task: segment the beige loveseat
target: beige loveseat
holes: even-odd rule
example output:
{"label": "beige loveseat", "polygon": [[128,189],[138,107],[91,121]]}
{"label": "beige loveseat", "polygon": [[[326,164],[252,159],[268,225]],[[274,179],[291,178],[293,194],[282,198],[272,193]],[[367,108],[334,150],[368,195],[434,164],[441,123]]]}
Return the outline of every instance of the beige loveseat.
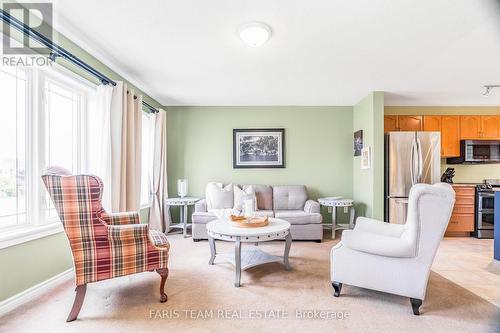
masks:
{"label": "beige loveseat", "polygon": [[[322,217],[320,213],[320,207],[319,203],[313,200],[308,200],[308,195],[306,186],[302,185],[281,185],[277,186],[265,185],[242,185],[238,187],[244,191],[251,186],[255,194],[257,205],[256,215],[274,217],[288,221],[291,225],[291,231],[292,239],[297,240],[314,240],[320,242],[323,234],[322,227]],[[209,222],[218,218],[214,212],[207,210],[207,199],[205,198],[197,202],[195,206],[195,211],[192,216],[192,236],[194,241],[208,238],[205,225]],[[226,204],[228,209],[231,204],[230,202]]]}

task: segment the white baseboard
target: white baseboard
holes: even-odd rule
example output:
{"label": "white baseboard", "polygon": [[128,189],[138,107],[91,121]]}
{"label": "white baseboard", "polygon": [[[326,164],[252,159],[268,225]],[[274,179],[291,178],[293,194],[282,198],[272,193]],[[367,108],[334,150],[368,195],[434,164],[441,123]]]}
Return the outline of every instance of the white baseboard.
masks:
{"label": "white baseboard", "polygon": [[32,287],[1,302],[0,303],[0,316],[1,316],[13,310],[19,306],[39,297],[39,296],[60,284],[69,280],[74,277],[74,268],[70,268]]}

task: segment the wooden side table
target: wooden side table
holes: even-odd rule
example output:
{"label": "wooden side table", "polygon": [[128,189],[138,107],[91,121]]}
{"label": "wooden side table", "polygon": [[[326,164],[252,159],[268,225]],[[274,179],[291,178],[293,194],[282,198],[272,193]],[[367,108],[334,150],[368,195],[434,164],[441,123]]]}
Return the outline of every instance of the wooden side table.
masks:
{"label": "wooden side table", "polygon": [[187,238],[187,228],[192,226],[187,223],[188,210],[188,206],[194,205],[197,201],[201,200],[199,198],[191,197],[186,197],[182,198],[169,198],[165,199],[165,204],[168,206],[180,206],[180,218],[179,223],[171,225],[170,228],[177,228],[183,230],[183,236]]}
{"label": "wooden side table", "polygon": [[[345,229],[353,229],[354,225],[355,214],[355,210],[353,206],[354,200],[350,199],[345,199],[341,197],[329,197],[325,198],[319,198],[318,201],[321,205],[328,207],[332,207],[332,222],[331,226],[328,223],[323,225],[327,227],[331,227],[332,232],[332,239],[335,239],[335,231]],[[339,206],[349,210],[349,224],[336,224],[336,210]]]}

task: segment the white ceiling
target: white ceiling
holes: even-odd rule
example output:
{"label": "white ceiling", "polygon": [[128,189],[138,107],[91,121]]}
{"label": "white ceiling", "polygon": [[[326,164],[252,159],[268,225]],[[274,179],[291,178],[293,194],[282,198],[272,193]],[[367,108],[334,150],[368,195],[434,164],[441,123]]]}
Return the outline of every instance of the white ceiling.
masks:
{"label": "white ceiling", "polygon": [[[500,84],[500,3],[495,0],[279,0],[209,0],[147,1],[93,0],[81,1],[55,0],[55,27],[99,59],[164,105],[353,105],[372,90],[386,91],[386,105],[500,105],[500,87],[487,96],[482,96],[483,84]],[[263,21],[274,30],[270,40],[261,48],[252,48],[243,44],[236,34],[240,24],[251,21]]]}

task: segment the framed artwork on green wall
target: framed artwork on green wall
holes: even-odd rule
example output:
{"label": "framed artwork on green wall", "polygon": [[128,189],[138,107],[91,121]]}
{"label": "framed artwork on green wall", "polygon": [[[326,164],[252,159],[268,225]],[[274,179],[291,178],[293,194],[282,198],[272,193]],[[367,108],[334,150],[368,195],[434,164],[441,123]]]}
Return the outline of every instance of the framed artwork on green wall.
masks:
{"label": "framed artwork on green wall", "polygon": [[275,128],[273,129],[233,129],[233,168],[285,168],[285,129],[281,128]]}
{"label": "framed artwork on green wall", "polygon": [[355,132],[354,133],[354,140],[353,142],[354,156],[361,156],[361,151],[363,148],[363,130],[359,130]]}

